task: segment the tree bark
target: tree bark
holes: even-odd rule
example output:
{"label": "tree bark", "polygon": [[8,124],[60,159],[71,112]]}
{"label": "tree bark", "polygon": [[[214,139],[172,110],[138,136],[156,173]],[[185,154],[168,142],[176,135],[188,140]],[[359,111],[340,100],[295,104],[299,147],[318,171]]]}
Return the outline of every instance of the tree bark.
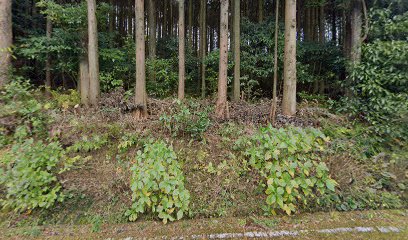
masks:
{"label": "tree bark", "polygon": [[219,68],[218,91],[218,96],[215,113],[218,118],[223,118],[228,117],[227,89],[228,52],[228,18],[229,0],[221,0],[220,17],[220,55]]}
{"label": "tree bark", "polygon": [[133,11],[132,4],[131,4],[127,6],[127,35],[131,37],[133,36],[133,23],[132,25],[133,19]]}
{"label": "tree bark", "polygon": [[351,7],[352,7],[351,16],[351,46],[350,59],[353,65],[354,65],[360,62],[361,58],[362,30],[362,4],[361,0],[353,0]]}
{"label": "tree bark", "polygon": [[184,12],[185,7],[184,4],[185,4],[184,0],[179,0],[179,27],[178,25],[179,33],[179,77],[178,96],[179,100],[183,100],[185,96],[185,10]]}
{"label": "tree bark", "polygon": [[343,11],[343,20],[344,18],[343,27],[343,51],[344,55],[347,59],[351,59],[350,53],[351,51],[351,28],[352,30],[351,23],[351,19],[350,15],[346,15],[345,11]]}
{"label": "tree bark", "polygon": [[173,21],[174,17],[173,12],[173,5],[172,0],[170,0],[169,9],[170,7],[170,17],[169,28],[169,32],[170,36],[171,36],[175,35],[173,33],[174,28]]}
{"label": "tree bark", "polygon": [[135,120],[142,120],[147,118],[147,104],[146,83],[146,79],[145,72],[146,74],[145,63],[145,35],[144,28],[145,30],[144,22],[145,24],[144,15],[144,0],[135,0],[135,14],[136,18],[135,20],[136,26],[135,30],[136,34],[135,39],[136,37],[136,76],[135,99],[135,104],[136,108],[134,112],[134,116]]}
{"label": "tree bark", "polygon": [[284,62],[284,86],[282,106],[282,110],[283,114],[288,116],[292,116],[296,114],[296,80],[297,82],[296,73],[296,0],[286,0],[285,5],[285,39]]}
{"label": "tree bark", "polygon": [[191,0],[189,0],[188,7],[189,7],[188,10],[188,46],[189,50],[192,50],[193,42],[193,1]]}
{"label": "tree bark", "polygon": [[234,69],[234,90],[233,99],[237,102],[240,98],[240,64],[241,66],[240,57],[240,0],[234,0],[234,28],[233,26],[234,32],[234,64],[235,62]]}
{"label": "tree bark", "polygon": [[[156,4],[155,0],[148,0],[148,43],[149,59],[151,60],[155,60],[156,58],[156,13],[155,15],[156,9]],[[149,77],[149,81],[154,82],[156,79],[156,75],[155,70],[157,69],[153,69],[153,71],[149,71],[148,75]]]}
{"label": "tree bark", "polygon": [[200,7],[200,27],[199,32],[200,30],[200,37],[199,35],[200,41],[200,45],[199,49],[200,53],[200,59],[201,63],[200,67],[201,79],[201,97],[205,99],[206,93],[206,67],[204,62],[206,55],[206,45],[207,47],[206,38],[207,34],[206,33],[206,15],[207,1],[205,0],[201,0]]}
{"label": "tree bark", "polygon": [[149,37],[148,41],[149,45],[148,44],[149,52],[149,59],[154,60],[156,56],[156,18],[155,14],[156,8],[155,0],[149,0],[148,9],[149,9],[148,14],[149,14],[148,19],[148,23]]}
{"label": "tree bark", "polygon": [[164,1],[163,5],[164,3],[163,18],[163,37],[169,36],[168,35],[168,2],[169,1],[165,0]]}
{"label": "tree bark", "polygon": [[258,0],[258,21],[259,23],[263,22],[264,18],[264,0]]}
{"label": "tree bark", "polygon": [[273,95],[271,111],[270,116],[270,120],[274,125],[276,117],[277,101],[277,92],[278,72],[278,44],[279,24],[279,0],[276,0],[275,19],[275,28],[274,45],[275,43],[274,50],[274,73],[273,86],[273,90],[272,95]]}
{"label": "tree bark", "polygon": [[[46,73],[45,86],[50,89],[51,87],[51,60],[49,55],[47,52],[46,56],[46,60],[45,67]],[[51,40],[52,28],[52,22],[49,16],[47,16],[46,21],[46,35],[47,41],[49,41]]]}
{"label": "tree bark", "polygon": [[115,14],[116,10],[115,12],[116,5],[114,4],[114,0],[110,0],[110,5],[112,8],[112,9],[109,13],[109,33],[113,33],[113,32],[115,28]]}
{"label": "tree bark", "polygon": [[336,46],[337,44],[337,31],[336,18],[337,20],[336,16],[336,12],[334,9],[332,12],[331,25],[332,23],[332,41]]}
{"label": "tree bark", "polygon": [[79,71],[80,76],[79,83],[80,87],[79,85],[81,99],[81,103],[86,106],[89,106],[89,68],[88,59],[86,55],[82,55],[80,59]]}
{"label": "tree bark", "polygon": [[11,56],[12,34],[12,0],[0,0],[0,87],[9,82],[9,72],[11,65]]}
{"label": "tree bark", "polygon": [[98,103],[100,93],[99,72],[99,67],[98,44],[98,35],[96,13],[96,0],[88,0],[88,51],[89,73],[89,99],[91,105],[97,105]]}
{"label": "tree bark", "polygon": [[325,8],[324,10],[325,6],[323,5],[321,5],[319,11],[320,9],[319,16],[319,41],[322,45],[323,44],[325,43]]}
{"label": "tree bark", "polygon": [[311,13],[312,11],[311,7],[307,6],[306,5],[305,14],[305,22],[304,35],[305,41],[309,42],[312,41],[312,26],[311,28],[312,23],[311,19],[312,15]]}

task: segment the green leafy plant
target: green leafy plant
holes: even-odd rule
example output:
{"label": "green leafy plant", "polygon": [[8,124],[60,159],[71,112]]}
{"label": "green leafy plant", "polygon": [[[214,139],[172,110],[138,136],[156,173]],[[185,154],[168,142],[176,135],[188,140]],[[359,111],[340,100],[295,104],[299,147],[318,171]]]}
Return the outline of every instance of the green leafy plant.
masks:
{"label": "green leafy plant", "polygon": [[96,233],[101,231],[101,226],[103,222],[103,220],[101,216],[97,215],[98,216],[94,216],[91,218],[92,228],[92,232]]}
{"label": "green leafy plant", "polygon": [[51,91],[51,93],[56,102],[57,106],[65,110],[69,108],[71,108],[79,104],[80,104],[81,100],[78,91],[72,89],[70,90],[69,90],[65,93],[63,93],[59,91]]}
{"label": "green leafy plant", "polygon": [[178,84],[178,74],[175,70],[177,65],[173,59],[156,59],[152,60],[147,60],[147,69],[150,78],[154,78],[155,81],[148,81],[147,88],[148,92],[157,97],[163,97],[170,96],[175,93],[176,93]]}
{"label": "green leafy plant", "polygon": [[27,138],[34,136],[40,137],[44,137],[48,135],[47,124],[50,123],[50,119],[46,111],[49,107],[47,105],[43,104],[35,98],[37,92],[31,89],[31,85],[27,82],[17,78],[16,80],[11,82],[0,89],[0,102],[1,106],[0,117],[0,134],[2,135],[0,145],[6,145],[18,141],[20,142]]}
{"label": "green leafy plant", "polygon": [[185,215],[188,210],[190,199],[189,191],[185,189],[183,173],[181,169],[181,165],[178,161],[175,153],[172,148],[162,141],[159,141],[146,144],[143,152],[139,151],[136,157],[136,162],[131,169],[132,173],[131,184],[132,198],[133,203],[131,209],[127,211],[126,215],[128,216],[130,221],[134,221],[138,218],[139,214],[149,211],[156,215],[166,223],[169,221],[179,220]]}
{"label": "green leafy plant", "polygon": [[56,201],[63,202],[64,196],[61,192],[61,187],[56,175],[59,162],[64,156],[64,151],[58,142],[47,143],[40,141],[35,142],[32,138],[20,143],[16,144],[0,158],[0,184],[5,186],[6,194],[0,201],[1,205],[5,208],[10,208],[19,211],[31,210],[37,208],[50,208]]}
{"label": "green leafy plant", "polygon": [[374,133],[380,135],[385,141],[396,138],[408,140],[408,133],[406,130],[408,126],[408,49],[407,37],[404,33],[408,32],[408,14],[392,16],[389,10],[382,11],[376,10],[372,13],[374,21],[371,25],[370,30],[372,41],[362,46],[362,58],[361,63],[353,67],[350,79],[350,87],[353,97],[347,97],[342,100],[340,105],[337,110],[358,118],[368,123],[372,126],[369,130]]}
{"label": "green leafy plant", "polygon": [[173,136],[188,134],[195,139],[202,139],[203,135],[211,125],[211,121],[209,117],[209,113],[212,109],[208,107],[201,110],[199,105],[191,101],[191,102],[184,103],[180,101],[177,101],[177,107],[171,110],[170,114],[164,114],[160,116],[160,120],[162,123],[165,129],[169,131]]}
{"label": "green leafy plant", "polygon": [[248,160],[250,166],[258,171],[265,181],[262,186],[266,188],[265,192],[267,196],[266,200],[267,206],[264,208],[270,213],[275,213],[276,208],[283,210],[289,215],[297,210],[297,206],[306,205],[309,198],[335,191],[336,182],[329,175],[329,170],[325,163],[321,160],[319,154],[325,149],[325,143],[329,140],[322,132],[313,128],[304,129],[291,127],[284,129],[276,129],[269,126],[260,130],[260,131],[249,139],[241,139],[237,141],[237,149],[244,147],[246,149],[244,153]]}
{"label": "green leafy plant", "polygon": [[123,88],[124,84],[123,80],[115,78],[115,74],[111,72],[106,72],[108,73],[103,72],[100,74],[101,88],[103,92],[106,92],[113,91],[120,88]]}
{"label": "green leafy plant", "polygon": [[108,135],[104,134],[106,135],[96,135],[89,139],[87,136],[83,136],[81,140],[75,143],[71,146],[67,148],[68,153],[69,152],[79,152],[81,151],[88,152],[92,151],[97,150],[109,143]]}
{"label": "green leafy plant", "polygon": [[137,144],[140,140],[138,135],[126,133],[124,134],[126,135],[122,136],[121,140],[118,145],[117,147],[120,152],[123,153],[127,151],[128,149]]}

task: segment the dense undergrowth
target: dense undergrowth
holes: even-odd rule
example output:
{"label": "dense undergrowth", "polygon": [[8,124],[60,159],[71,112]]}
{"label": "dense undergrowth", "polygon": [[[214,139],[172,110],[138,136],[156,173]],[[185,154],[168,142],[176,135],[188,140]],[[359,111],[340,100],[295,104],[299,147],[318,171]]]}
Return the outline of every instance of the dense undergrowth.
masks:
{"label": "dense undergrowth", "polygon": [[[407,161],[407,148],[403,139],[384,140],[382,136],[366,130],[371,126],[362,123],[349,121],[343,116],[330,114],[316,103],[303,103],[302,107],[309,110],[308,115],[298,119],[293,123],[302,126],[304,119],[314,119],[315,126],[305,128],[285,124],[278,128],[274,128],[266,123],[219,122],[213,118],[205,101],[167,102],[175,106],[153,114],[150,122],[140,126],[104,119],[107,115],[106,106],[90,111],[76,107],[78,99],[75,92],[54,92],[48,100],[24,82],[16,81],[1,90],[1,129],[2,133],[0,156],[1,173],[0,186],[4,222],[22,224],[124,222],[128,219],[160,219],[166,222],[186,217],[241,216],[271,214],[295,214],[299,212],[337,209],[343,211],[366,209],[382,209],[406,207]],[[31,213],[32,217],[21,221],[14,215],[6,214],[13,209],[23,214]]]}

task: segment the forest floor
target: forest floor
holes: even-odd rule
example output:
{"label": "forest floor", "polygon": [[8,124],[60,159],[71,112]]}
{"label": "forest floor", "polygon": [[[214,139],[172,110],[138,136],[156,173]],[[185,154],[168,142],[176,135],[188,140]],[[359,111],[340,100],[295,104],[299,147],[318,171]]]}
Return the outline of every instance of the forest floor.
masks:
{"label": "forest floor", "polygon": [[0,228],[1,234],[0,239],[128,239],[232,239],[270,238],[277,239],[406,239],[408,235],[408,210],[382,210],[377,211],[333,212],[324,213],[302,214],[296,216],[274,217],[263,217],[251,216],[239,218],[219,218],[184,220],[165,225],[154,221],[139,221],[135,223],[122,224],[78,225],[65,225],[22,227],[10,227],[4,226]]}

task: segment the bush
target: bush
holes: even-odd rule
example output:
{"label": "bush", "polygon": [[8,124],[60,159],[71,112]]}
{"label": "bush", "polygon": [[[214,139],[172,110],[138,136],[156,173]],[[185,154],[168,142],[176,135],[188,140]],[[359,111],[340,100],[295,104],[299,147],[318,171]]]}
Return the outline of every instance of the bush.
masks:
{"label": "bush", "polygon": [[[351,100],[345,99],[345,106],[349,107],[344,109],[352,112],[352,114],[360,116],[366,121],[372,125],[375,133],[393,138],[403,138],[408,139],[406,130],[408,126],[408,70],[408,43],[400,41],[384,42],[377,41],[371,44],[367,44],[363,49],[363,62],[354,68],[353,73],[355,84],[352,88],[355,98]],[[393,54],[398,51],[400,54]]]}
{"label": "bush", "polygon": [[405,194],[405,186],[408,184],[404,173],[407,168],[407,149],[403,147],[396,145],[390,148],[380,142],[381,138],[377,135],[370,133],[364,125],[358,124],[354,124],[350,128],[327,123],[323,125],[325,134],[333,139],[327,152],[328,162],[341,191],[331,195],[328,199],[324,196],[322,200],[325,208],[330,207],[335,208],[341,211],[375,209],[400,208],[403,202]]}
{"label": "bush", "polygon": [[0,102],[1,106],[0,117],[0,135],[2,136],[0,139],[0,146],[9,144],[15,141],[22,141],[28,137],[36,136],[41,137],[47,136],[48,132],[47,129],[47,125],[50,121],[49,117],[46,113],[47,105],[44,105],[35,98],[35,91],[31,89],[31,85],[27,82],[18,79],[6,85],[0,89]]}
{"label": "bush", "polygon": [[358,117],[372,125],[372,132],[377,134],[388,140],[396,138],[408,139],[408,133],[406,130],[408,127],[408,45],[406,35],[400,33],[408,32],[408,14],[393,16],[389,11],[374,10],[371,18],[376,20],[370,26],[370,42],[362,46],[362,58],[361,63],[354,67],[351,75],[352,83],[351,89],[354,97],[343,99],[342,106],[339,110],[345,112],[349,112],[353,117]]}
{"label": "bush", "polygon": [[5,208],[10,208],[19,211],[31,210],[37,208],[49,208],[57,201],[63,201],[64,196],[61,192],[61,186],[58,181],[56,175],[58,164],[65,154],[59,143],[53,142],[48,144],[41,141],[36,142],[32,139],[28,139],[21,143],[16,144],[0,158],[0,184],[5,186],[7,194],[0,201],[1,205]]}
{"label": "bush", "polygon": [[152,60],[148,60],[146,66],[148,74],[149,72],[149,77],[154,77],[154,81],[147,81],[147,90],[150,95],[157,97],[167,97],[172,95],[177,92],[178,80],[178,72],[174,70],[178,68],[173,59],[156,59]]}
{"label": "bush", "polygon": [[59,108],[66,110],[66,109],[74,107],[82,102],[79,94],[77,90],[70,89],[72,90],[69,90],[65,93],[58,91],[51,91],[51,93],[53,97],[56,102],[56,106]]}
{"label": "bush", "polygon": [[208,107],[202,110],[200,105],[192,101],[185,103],[177,100],[177,107],[171,109],[171,111],[168,115],[164,114],[160,116],[160,120],[163,125],[174,137],[183,134],[187,134],[191,137],[195,139],[202,139],[203,135],[211,125],[211,121],[209,117],[209,113],[212,109]]}
{"label": "bush", "polygon": [[334,198],[335,206],[338,211],[366,210],[367,209],[396,209],[402,207],[402,203],[400,197],[396,194],[391,192],[383,191],[376,191],[370,188],[365,189],[356,189],[350,192],[340,194]]}
{"label": "bush", "polygon": [[266,188],[265,192],[267,195],[266,201],[267,205],[265,210],[273,214],[277,208],[283,210],[289,215],[297,210],[295,209],[302,205],[307,205],[308,198],[313,198],[317,195],[324,195],[327,193],[335,191],[336,182],[329,177],[329,170],[325,163],[321,160],[319,153],[324,152],[325,144],[328,140],[322,132],[316,129],[311,128],[305,129],[298,128],[276,129],[270,126],[261,129],[257,134],[246,140],[241,138],[237,142],[236,148],[245,147],[245,155],[249,160],[249,165],[254,169],[258,171],[265,181],[262,185]]}
{"label": "bush", "polygon": [[135,221],[140,214],[150,210],[153,214],[157,214],[160,219],[165,223],[172,221],[181,219],[188,210],[190,199],[189,191],[184,188],[184,178],[180,163],[177,161],[177,157],[172,148],[167,146],[162,140],[158,142],[146,144],[143,153],[139,150],[136,157],[136,162],[131,169],[132,173],[131,183],[132,197],[133,203],[131,209],[127,211],[127,215],[130,221]]}

